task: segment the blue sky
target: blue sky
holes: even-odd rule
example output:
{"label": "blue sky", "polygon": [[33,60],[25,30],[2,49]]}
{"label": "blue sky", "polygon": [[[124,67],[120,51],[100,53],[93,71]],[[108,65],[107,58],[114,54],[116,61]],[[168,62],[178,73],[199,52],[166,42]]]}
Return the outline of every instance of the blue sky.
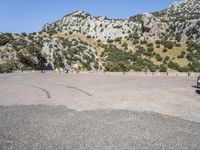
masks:
{"label": "blue sky", "polygon": [[73,12],[77,10],[83,10],[92,14],[96,16],[107,16],[111,18],[127,18],[130,16],[135,15],[141,13],[150,12],[160,10],[168,7],[172,3],[177,0],[0,0],[0,32],[17,32],[15,33],[40,31],[45,23],[51,23],[61,18],[65,15],[69,13]]}

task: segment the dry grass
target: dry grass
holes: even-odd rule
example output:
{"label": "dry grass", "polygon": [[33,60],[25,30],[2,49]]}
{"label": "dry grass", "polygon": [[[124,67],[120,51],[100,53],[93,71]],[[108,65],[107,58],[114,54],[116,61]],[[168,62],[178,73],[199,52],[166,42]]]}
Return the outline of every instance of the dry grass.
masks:
{"label": "dry grass", "polygon": [[184,51],[186,51],[187,47],[186,43],[185,42],[181,42],[181,47],[175,47],[172,49],[168,49],[167,52],[164,53],[163,51],[164,47],[163,45],[160,45],[160,48],[153,47],[155,48],[155,52],[161,55],[162,58],[165,58],[167,56],[171,59],[169,60],[173,60],[173,62],[175,62],[179,64],[181,66],[186,66],[190,63],[189,62],[186,58],[176,58]]}

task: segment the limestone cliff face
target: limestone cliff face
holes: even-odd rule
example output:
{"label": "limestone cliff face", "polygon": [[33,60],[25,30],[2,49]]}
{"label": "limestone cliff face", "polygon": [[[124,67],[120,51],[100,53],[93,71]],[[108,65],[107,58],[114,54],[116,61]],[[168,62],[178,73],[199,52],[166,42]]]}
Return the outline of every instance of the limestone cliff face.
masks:
{"label": "limestone cliff face", "polygon": [[160,19],[155,17],[151,14],[146,14],[142,15],[142,18],[139,22],[135,22],[128,19],[123,20],[119,20],[109,19],[105,17],[95,17],[85,12],[81,11],[77,11],[77,12],[71,14],[64,17],[60,20],[54,23],[50,24],[46,24],[43,29],[43,31],[51,32],[52,31],[56,33],[73,34],[80,34],[90,36],[98,40],[106,41],[110,39],[122,38],[136,33],[148,39],[154,40],[155,39],[159,39],[161,33],[166,31],[167,26],[168,27],[166,23],[162,23]]}
{"label": "limestone cliff face", "polygon": [[[186,0],[178,3],[174,3],[166,9],[158,12],[148,13],[132,16],[127,19],[110,19],[106,17],[95,17],[83,11],[78,11],[67,15],[56,22],[45,24],[41,32],[21,35],[17,34],[4,33],[0,33],[0,63],[10,62],[15,62],[15,64],[24,64],[32,68],[40,68],[41,63],[49,64],[52,68],[61,67],[69,67],[74,64],[79,64],[79,68],[85,70],[103,70],[107,67],[106,65],[115,59],[110,59],[109,54],[113,57],[122,58],[116,54],[120,54],[123,52],[117,51],[117,52],[111,50],[115,49],[121,49],[127,52],[129,56],[127,58],[132,57],[132,55],[141,55],[140,58],[148,58],[150,62],[156,59],[157,60],[156,64],[160,65],[160,61],[163,61],[162,70],[169,62],[172,69],[175,65],[170,62],[180,62],[174,58],[177,57],[182,59],[179,64],[180,66],[189,67],[195,70],[193,66],[188,66],[192,64],[197,65],[200,61],[200,52],[198,51],[200,42],[200,0]],[[170,48],[174,46],[184,48],[178,52],[171,52],[169,54],[163,54],[164,59],[159,56],[161,52],[166,53],[166,47]],[[118,69],[123,66],[123,59],[117,67],[113,64],[109,64],[112,69]],[[136,61],[135,57],[130,60],[126,60],[125,63],[130,63],[130,66],[138,63],[130,61]],[[153,70],[160,67],[156,66],[150,67]],[[145,63],[138,58],[141,63]],[[147,46],[143,46],[146,42]],[[157,47],[157,51],[153,50]],[[180,47],[183,42],[184,44]]]}
{"label": "limestone cliff face", "polygon": [[198,43],[200,43],[200,1],[198,0],[186,0],[178,3],[174,3],[167,9],[156,13],[158,18],[169,25],[169,31],[171,34],[172,32],[174,33],[170,36],[174,36],[176,34],[180,34],[183,39],[186,40],[193,40]]}
{"label": "limestone cliff face", "polygon": [[152,40],[160,39],[161,33],[165,33],[168,27],[168,25],[164,22],[163,22],[158,18],[157,18],[151,14],[147,13],[149,14],[144,14],[142,17],[141,21],[142,31],[141,35],[146,38]]}
{"label": "limestone cliff face", "polygon": [[[96,17],[89,14],[83,11],[78,11],[71,14],[67,15],[60,20],[55,22],[51,24],[44,25],[43,31],[55,33],[74,34],[80,34],[90,36],[98,40],[105,41],[109,39],[115,39],[121,37],[125,37],[131,34],[135,34],[136,33],[143,37],[147,39],[153,40],[161,38],[161,34],[167,34],[173,31],[174,35],[179,34],[185,39],[192,38],[198,42],[199,42],[199,37],[200,11],[199,13],[200,7],[200,0],[188,0],[177,3],[174,3],[167,9],[159,12],[142,14],[139,20],[135,21],[130,19],[109,19],[106,17]],[[195,32],[191,30],[197,30]]]}
{"label": "limestone cliff face", "polygon": [[95,17],[85,12],[81,11],[77,11],[77,12],[71,14],[64,17],[60,20],[50,25],[46,25],[44,28],[45,31],[52,30],[53,30],[58,33],[71,34],[78,34],[87,35],[93,37],[93,38],[105,41],[109,39],[115,39],[115,38],[128,36],[130,33],[137,32],[138,28],[139,28],[139,24],[132,22],[128,20],[117,20],[109,19],[105,17]]}

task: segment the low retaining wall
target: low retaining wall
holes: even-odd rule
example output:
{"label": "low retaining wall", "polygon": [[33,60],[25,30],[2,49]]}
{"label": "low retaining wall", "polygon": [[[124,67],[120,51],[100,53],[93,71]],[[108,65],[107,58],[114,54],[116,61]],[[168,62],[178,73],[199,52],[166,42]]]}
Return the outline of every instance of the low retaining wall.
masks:
{"label": "low retaining wall", "polygon": [[125,72],[126,73],[120,72],[80,72],[83,73],[87,73],[98,74],[102,74],[117,75],[123,75],[138,76],[170,76],[174,77],[179,76],[187,77],[189,76],[196,77],[200,75],[200,73],[188,73],[172,72],[153,72],[155,73],[149,72]]}
{"label": "low retaining wall", "polygon": [[[146,72],[147,73],[143,72],[123,72],[125,73],[121,72],[106,72],[90,71],[85,71],[83,72],[75,73],[77,72],[72,73],[68,73],[71,74],[100,74],[104,75],[102,74],[113,75],[122,75],[139,76],[170,76],[174,77],[178,76],[187,77],[195,77],[200,76],[200,73],[192,73],[194,72],[189,73],[173,72]],[[33,70],[31,71],[24,71],[23,73],[39,73],[42,71]],[[45,73],[54,73],[57,71],[45,71]],[[12,73],[22,73],[21,71],[15,71]],[[63,71],[62,73],[64,73]]]}

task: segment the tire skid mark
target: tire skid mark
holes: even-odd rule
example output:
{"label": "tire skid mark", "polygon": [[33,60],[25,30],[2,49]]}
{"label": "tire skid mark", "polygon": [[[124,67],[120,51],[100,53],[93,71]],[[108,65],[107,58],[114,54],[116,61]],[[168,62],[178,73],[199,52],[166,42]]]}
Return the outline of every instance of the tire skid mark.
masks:
{"label": "tire skid mark", "polygon": [[47,98],[51,98],[50,92],[43,88],[37,86],[25,84],[27,86],[38,89],[44,92],[45,93]]}
{"label": "tire skid mark", "polygon": [[93,95],[85,91],[75,87],[71,86],[67,86],[67,88],[72,89],[78,90],[79,91],[89,96],[91,96]]}
{"label": "tire skid mark", "polygon": [[58,84],[65,87],[69,89],[74,89],[78,91],[83,93],[88,96],[93,96],[93,95],[83,90],[73,86],[69,86],[60,84]]}

